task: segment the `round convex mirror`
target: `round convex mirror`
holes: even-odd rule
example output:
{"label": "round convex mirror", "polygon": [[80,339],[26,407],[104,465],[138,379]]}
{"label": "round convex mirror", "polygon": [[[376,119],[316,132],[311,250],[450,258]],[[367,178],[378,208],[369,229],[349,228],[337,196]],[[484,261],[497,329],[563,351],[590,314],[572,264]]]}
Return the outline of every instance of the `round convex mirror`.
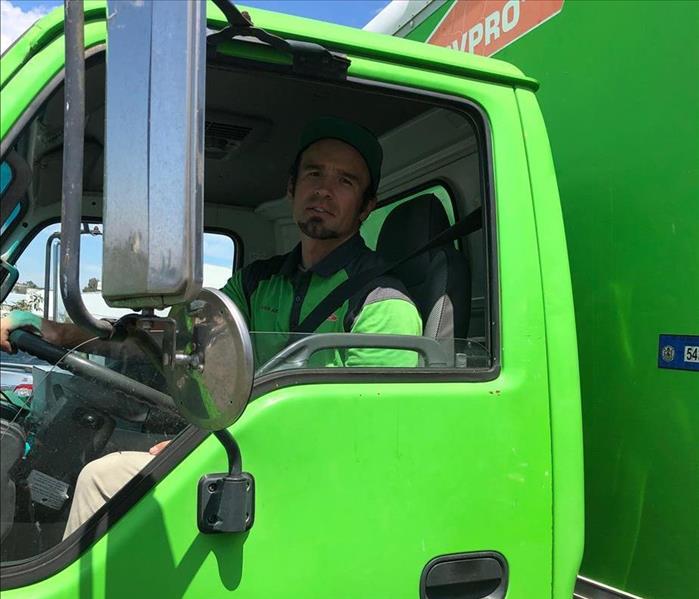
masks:
{"label": "round convex mirror", "polygon": [[175,319],[177,327],[175,361],[171,368],[166,368],[169,391],[183,417],[194,425],[207,430],[221,430],[233,424],[243,412],[249,399],[254,372],[252,344],[244,318],[230,298],[218,290],[204,288],[196,300],[173,308],[170,315]]}

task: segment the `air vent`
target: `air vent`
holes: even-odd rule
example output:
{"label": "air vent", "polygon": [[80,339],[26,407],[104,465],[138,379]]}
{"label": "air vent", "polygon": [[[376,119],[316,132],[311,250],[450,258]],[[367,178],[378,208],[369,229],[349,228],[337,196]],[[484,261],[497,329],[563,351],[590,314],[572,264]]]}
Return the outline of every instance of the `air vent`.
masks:
{"label": "air vent", "polygon": [[207,120],[205,123],[205,152],[206,158],[217,160],[222,160],[226,158],[233,152],[238,149],[251,132],[252,128],[247,126],[211,121]]}

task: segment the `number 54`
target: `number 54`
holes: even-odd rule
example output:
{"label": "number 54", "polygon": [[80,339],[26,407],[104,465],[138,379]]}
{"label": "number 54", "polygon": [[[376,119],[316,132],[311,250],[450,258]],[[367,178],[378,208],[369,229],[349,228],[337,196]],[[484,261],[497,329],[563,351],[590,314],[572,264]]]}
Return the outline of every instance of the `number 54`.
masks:
{"label": "number 54", "polygon": [[684,359],[685,362],[699,362],[699,346],[685,346]]}

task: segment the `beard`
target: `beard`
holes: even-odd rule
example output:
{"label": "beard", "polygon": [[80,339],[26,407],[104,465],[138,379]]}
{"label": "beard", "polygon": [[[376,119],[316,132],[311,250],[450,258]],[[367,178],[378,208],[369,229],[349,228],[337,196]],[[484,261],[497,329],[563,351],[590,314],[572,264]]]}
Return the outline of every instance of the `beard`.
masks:
{"label": "beard", "polygon": [[299,228],[303,234],[310,238],[320,240],[335,239],[339,238],[338,232],[327,227],[323,222],[321,218],[312,217],[304,221],[300,221],[297,223]]}

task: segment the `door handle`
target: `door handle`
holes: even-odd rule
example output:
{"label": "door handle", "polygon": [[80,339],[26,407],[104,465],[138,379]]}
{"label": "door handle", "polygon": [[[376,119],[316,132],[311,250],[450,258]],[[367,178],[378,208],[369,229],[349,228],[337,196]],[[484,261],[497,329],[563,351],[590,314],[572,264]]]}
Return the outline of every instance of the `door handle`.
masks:
{"label": "door handle", "polygon": [[503,599],[507,588],[507,563],[504,556],[496,552],[478,552],[472,553],[456,554],[441,556],[430,561],[423,570],[420,585],[420,599]]}

